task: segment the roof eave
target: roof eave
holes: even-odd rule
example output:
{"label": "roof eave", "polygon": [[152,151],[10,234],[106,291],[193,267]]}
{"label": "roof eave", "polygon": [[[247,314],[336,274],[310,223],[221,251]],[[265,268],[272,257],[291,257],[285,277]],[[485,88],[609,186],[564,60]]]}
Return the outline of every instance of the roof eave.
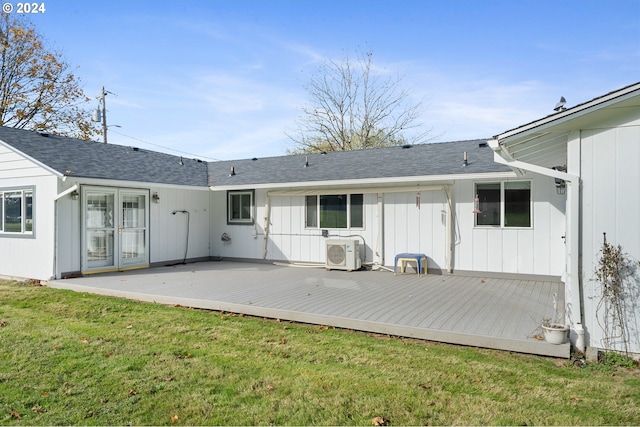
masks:
{"label": "roof eave", "polygon": [[270,189],[268,190],[299,188],[301,189],[308,188],[328,187],[333,188],[365,187],[378,186],[382,187],[386,186],[391,187],[398,185],[405,185],[408,183],[440,183],[461,180],[493,179],[514,177],[515,173],[508,171],[503,172],[492,172],[438,175],[415,176],[384,178],[369,178],[365,179],[310,181],[300,182],[266,183],[252,184],[252,183],[233,185],[213,185],[209,187],[211,191],[245,190],[250,189]]}
{"label": "roof eave", "polygon": [[611,104],[620,102],[632,97],[637,96],[636,92],[640,91],[640,82],[591,100],[568,109],[545,117],[517,128],[510,130],[498,135],[494,136],[493,140],[502,141],[517,136],[523,136],[532,131],[540,131],[546,128],[557,125],[584,115],[598,109],[603,108]]}

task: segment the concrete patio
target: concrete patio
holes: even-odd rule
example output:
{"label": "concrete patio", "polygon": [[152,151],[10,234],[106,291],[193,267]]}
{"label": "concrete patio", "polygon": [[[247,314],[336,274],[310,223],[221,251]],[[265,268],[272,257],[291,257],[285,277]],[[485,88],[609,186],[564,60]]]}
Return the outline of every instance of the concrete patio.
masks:
{"label": "concrete patio", "polygon": [[48,282],[50,287],[173,305],[179,305],[358,330],[463,345],[566,358],[570,355],[570,344],[553,345],[537,339],[541,319],[553,317],[553,294],[564,297],[564,286],[561,282],[432,274],[418,276],[411,267],[404,275],[383,270],[373,271],[328,271],[321,267],[282,265],[225,261],[213,261],[97,275]]}

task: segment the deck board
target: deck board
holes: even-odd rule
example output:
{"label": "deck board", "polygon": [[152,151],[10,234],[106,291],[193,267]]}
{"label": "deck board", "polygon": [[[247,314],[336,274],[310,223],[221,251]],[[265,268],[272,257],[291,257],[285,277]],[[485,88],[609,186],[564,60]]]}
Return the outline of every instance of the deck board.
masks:
{"label": "deck board", "polygon": [[559,282],[431,274],[420,276],[409,273],[395,275],[387,271],[328,271],[323,268],[298,268],[279,265],[222,261],[208,262],[97,275],[49,282],[49,286],[167,304],[175,304],[318,324],[467,345],[559,357],[569,357],[569,344],[557,346],[535,340],[532,335],[544,317],[552,316],[552,294],[564,295],[564,285]]}

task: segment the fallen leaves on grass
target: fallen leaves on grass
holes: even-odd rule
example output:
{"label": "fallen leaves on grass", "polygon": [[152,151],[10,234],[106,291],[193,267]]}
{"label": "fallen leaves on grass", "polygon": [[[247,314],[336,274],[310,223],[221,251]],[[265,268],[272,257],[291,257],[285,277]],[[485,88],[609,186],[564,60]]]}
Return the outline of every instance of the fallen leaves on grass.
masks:
{"label": "fallen leaves on grass", "polygon": [[7,326],[7,322],[3,320],[1,321],[0,322],[0,327],[5,327]]}
{"label": "fallen leaves on grass", "polygon": [[44,412],[44,410],[39,406],[34,406],[31,410],[36,413],[41,414],[45,413]]}
{"label": "fallen leaves on grass", "polygon": [[11,417],[15,419],[20,420],[22,419],[21,415],[17,411],[12,409],[10,412]]}
{"label": "fallen leaves on grass", "polygon": [[179,419],[178,415],[173,415],[171,418],[171,424],[175,424],[177,423]]}
{"label": "fallen leaves on grass", "polygon": [[375,426],[386,426],[390,424],[390,421],[387,419],[383,417],[377,416],[379,417],[374,417],[372,420],[372,424]]}

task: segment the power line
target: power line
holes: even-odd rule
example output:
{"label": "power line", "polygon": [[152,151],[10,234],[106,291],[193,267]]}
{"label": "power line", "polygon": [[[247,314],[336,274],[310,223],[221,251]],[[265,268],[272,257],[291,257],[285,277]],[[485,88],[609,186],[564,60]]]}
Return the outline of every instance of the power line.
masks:
{"label": "power line", "polygon": [[193,156],[213,161],[219,161],[221,160],[209,157],[191,153],[183,151],[177,150],[164,146],[153,143],[119,132],[112,129],[110,131],[122,136],[153,146],[157,147],[174,152],[190,156]]}

